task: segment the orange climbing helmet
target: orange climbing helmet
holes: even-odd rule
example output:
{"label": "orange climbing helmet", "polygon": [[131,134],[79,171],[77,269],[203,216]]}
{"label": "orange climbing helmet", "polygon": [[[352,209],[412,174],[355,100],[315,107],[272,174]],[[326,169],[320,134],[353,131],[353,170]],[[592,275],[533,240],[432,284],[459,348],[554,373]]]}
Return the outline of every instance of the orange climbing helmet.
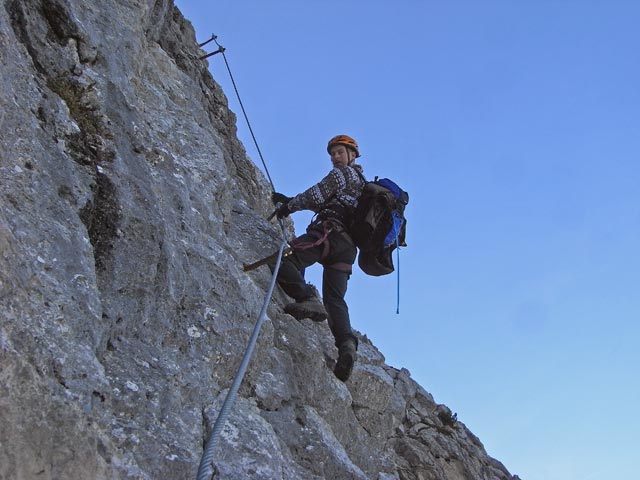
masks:
{"label": "orange climbing helmet", "polygon": [[359,148],[357,142],[352,138],[346,135],[338,135],[329,140],[327,147],[327,152],[330,153],[332,147],[336,145],[342,145],[355,151],[356,155],[356,158],[360,157]]}

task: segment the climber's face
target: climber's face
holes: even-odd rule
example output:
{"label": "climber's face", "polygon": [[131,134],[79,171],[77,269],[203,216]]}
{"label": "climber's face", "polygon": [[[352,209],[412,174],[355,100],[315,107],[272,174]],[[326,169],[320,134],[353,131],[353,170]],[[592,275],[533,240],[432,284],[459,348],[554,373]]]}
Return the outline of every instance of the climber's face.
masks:
{"label": "climber's face", "polygon": [[355,152],[343,145],[334,145],[330,151],[330,155],[331,161],[334,167],[341,167],[349,165],[353,162],[356,156]]}

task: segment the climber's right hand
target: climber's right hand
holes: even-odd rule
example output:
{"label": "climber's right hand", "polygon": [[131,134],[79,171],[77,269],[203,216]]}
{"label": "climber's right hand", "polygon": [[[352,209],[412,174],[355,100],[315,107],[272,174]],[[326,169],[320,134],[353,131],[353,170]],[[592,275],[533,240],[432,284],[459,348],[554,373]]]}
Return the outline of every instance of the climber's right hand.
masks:
{"label": "climber's right hand", "polygon": [[277,192],[273,192],[271,198],[274,205],[281,204],[286,204],[290,201],[291,201],[293,197],[289,197],[283,194]]}
{"label": "climber's right hand", "polygon": [[288,206],[288,201],[287,203],[283,203],[277,208],[276,213],[277,218],[280,219],[287,217],[291,212]]}

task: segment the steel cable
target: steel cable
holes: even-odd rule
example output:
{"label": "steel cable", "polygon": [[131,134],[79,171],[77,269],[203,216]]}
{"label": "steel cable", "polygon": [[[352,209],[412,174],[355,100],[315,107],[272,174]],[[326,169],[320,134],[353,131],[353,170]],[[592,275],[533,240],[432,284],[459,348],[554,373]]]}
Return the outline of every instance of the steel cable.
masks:
{"label": "steel cable", "polygon": [[[211,480],[215,470],[213,461],[215,448],[237,396],[238,391],[242,382],[255,348],[262,325],[266,318],[266,314],[275,286],[284,250],[288,245],[283,219],[279,219],[279,223],[282,233],[282,242],[279,248],[276,262],[268,290],[263,303],[262,308],[239,367],[210,434],[204,447],[203,455],[200,462],[197,475],[197,480]],[[255,146],[264,168],[268,179],[274,192],[275,187],[253,131],[238,90],[228,62],[224,52],[224,48],[217,41],[217,37],[212,34],[212,38],[218,46],[218,50],[222,55],[234,89]]]}

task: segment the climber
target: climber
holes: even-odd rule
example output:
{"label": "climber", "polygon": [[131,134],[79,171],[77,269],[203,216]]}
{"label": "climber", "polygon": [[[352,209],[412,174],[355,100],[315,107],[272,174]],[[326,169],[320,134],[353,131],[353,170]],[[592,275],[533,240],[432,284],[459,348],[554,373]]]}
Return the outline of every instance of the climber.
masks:
{"label": "climber", "polygon": [[[365,183],[362,167],[354,162],[360,155],[356,140],[346,135],[337,135],[328,142],[327,150],[334,168],[320,182],[294,197],[288,197],[275,191],[271,198],[277,206],[276,215],[280,219],[300,210],[311,210],[317,213],[304,234],[290,241],[294,253],[283,260],[277,278],[279,286],[296,301],[285,306],[285,311],[298,319],[309,318],[315,321],[327,320],[339,352],[334,372],[340,380],[347,381],[351,373],[356,357],[358,341],[352,330],[345,296],[352,266],[355,262],[357,250],[347,231],[352,216]],[[315,263],[323,264],[322,296],[323,302],[319,300],[316,288],[304,281],[301,270]]]}

